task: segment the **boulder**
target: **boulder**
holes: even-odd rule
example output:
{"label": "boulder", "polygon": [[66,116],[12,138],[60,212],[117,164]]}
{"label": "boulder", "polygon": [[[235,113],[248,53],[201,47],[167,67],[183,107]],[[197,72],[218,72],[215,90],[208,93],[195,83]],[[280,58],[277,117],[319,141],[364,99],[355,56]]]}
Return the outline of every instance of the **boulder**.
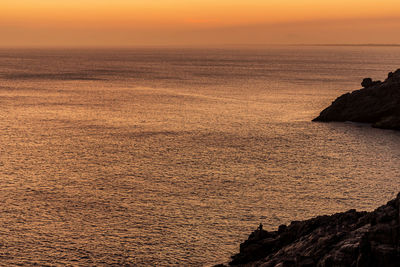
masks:
{"label": "boulder", "polygon": [[[370,78],[364,78],[362,82],[361,81],[361,86],[365,88],[371,87],[376,85],[381,84],[381,81],[377,80],[379,81],[374,81]],[[389,73],[388,77],[390,75]]]}

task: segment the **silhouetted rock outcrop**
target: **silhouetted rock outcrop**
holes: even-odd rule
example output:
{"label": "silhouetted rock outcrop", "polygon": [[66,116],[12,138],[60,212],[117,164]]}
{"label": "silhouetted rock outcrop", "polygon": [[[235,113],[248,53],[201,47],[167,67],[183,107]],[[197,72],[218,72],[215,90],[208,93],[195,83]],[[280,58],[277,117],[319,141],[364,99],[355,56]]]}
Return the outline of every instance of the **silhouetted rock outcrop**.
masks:
{"label": "silhouetted rock outcrop", "polygon": [[400,266],[400,226],[399,222],[400,216],[400,192],[396,198],[372,212],[359,212],[353,210],[328,216],[321,216],[305,221],[294,221],[287,226],[280,226],[278,231],[269,232],[264,230],[255,230],[244,243],[240,244],[240,253],[233,256],[230,265],[258,266],[291,266],[295,267],[318,266],[322,267],[335,266]]}
{"label": "silhouetted rock outcrop", "polygon": [[348,121],[368,123],[372,123],[374,127],[400,130],[400,69],[394,72],[395,73],[390,72],[387,79],[383,82],[379,81],[374,81],[370,78],[365,78],[361,84],[364,88],[351,93],[347,93],[337,98],[329,107],[322,111],[318,117],[313,120],[325,122],[334,121]]}
{"label": "silhouetted rock outcrop", "polygon": [[370,78],[364,78],[362,82],[361,81],[361,86],[365,88],[371,87],[377,85],[381,84],[382,82],[380,80],[376,81],[374,81]]}

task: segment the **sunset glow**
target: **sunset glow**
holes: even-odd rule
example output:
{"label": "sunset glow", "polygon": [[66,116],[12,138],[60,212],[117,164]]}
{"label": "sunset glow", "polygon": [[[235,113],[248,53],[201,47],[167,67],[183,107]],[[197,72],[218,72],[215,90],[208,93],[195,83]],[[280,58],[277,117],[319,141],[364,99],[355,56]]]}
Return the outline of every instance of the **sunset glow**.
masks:
{"label": "sunset glow", "polygon": [[[170,0],[136,1],[119,0],[115,1],[95,0],[74,1],[24,0],[19,1],[3,0],[0,4],[0,33],[2,37],[1,46],[46,45],[93,45],[108,46],[150,45],[237,44],[270,43],[353,43],[357,39],[359,43],[371,42],[364,34],[368,29],[375,34],[379,34],[381,43],[391,43],[400,42],[400,38],[395,32],[400,22],[400,5],[398,1],[388,0],[378,2],[370,0],[362,1],[350,1],[280,0],[263,1],[259,0],[239,1],[202,1],[192,0],[184,1]],[[324,29],[336,35],[335,41],[325,37]],[[322,29],[317,27],[323,25]]]}
{"label": "sunset glow", "polygon": [[0,266],[285,266],[398,266],[400,255],[400,167],[400,0],[28,0],[0,0],[0,234]]}

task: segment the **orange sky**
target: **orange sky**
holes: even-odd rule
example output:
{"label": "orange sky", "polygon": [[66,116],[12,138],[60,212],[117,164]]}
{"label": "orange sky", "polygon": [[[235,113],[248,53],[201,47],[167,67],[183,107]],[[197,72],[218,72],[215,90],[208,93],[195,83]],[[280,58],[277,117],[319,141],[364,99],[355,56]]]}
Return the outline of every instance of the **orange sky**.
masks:
{"label": "orange sky", "polygon": [[213,0],[84,0],[0,0],[0,46],[133,46],[156,45],[202,45],[292,43],[400,43],[400,1],[396,0],[324,0],[236,0]]}

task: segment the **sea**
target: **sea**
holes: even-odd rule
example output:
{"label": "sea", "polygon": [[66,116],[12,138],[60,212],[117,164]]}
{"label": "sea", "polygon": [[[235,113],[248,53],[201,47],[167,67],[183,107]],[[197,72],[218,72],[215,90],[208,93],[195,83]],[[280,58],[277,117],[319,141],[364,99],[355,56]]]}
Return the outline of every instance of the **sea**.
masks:
{"label": "sea", "polygon": [[81,266],[208,266],[228,262],[231,255],[239,251],[239,246],[261,222],[266,230],[275,230],[280,224],[353,209],[370,211],[392,199],[400,190],[400,132],[372,128],[367,124],[350,123],[318,123],[310,121],[339,95],[361,88],[360,83],[364,77],[384,80],[389,72],[400,68],[400,47],[380,46],[255,46],[220,48],[173,48],[165,47],[118,49],[0,49],[0,265]]}

